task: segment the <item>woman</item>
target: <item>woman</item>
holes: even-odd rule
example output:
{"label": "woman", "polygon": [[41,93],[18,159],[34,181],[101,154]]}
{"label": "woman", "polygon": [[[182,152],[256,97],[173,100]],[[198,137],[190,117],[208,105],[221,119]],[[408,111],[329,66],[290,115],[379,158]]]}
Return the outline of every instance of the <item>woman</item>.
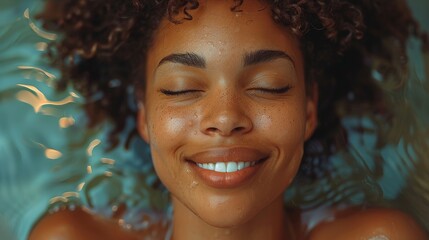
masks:
{"label": "woman", "polygon": [[[64,85],[69,81],[89,100],[101,91],[102,97],[85,104],[92,126],[107,118],[115,123],[116,128],[112,135],[112,146],[115,146],[117,133],[123,131],[127,115],[136,117],[138,134],[149,144],[156,172],[162,182],[170,192],[174,209],[171,239],[427,239],[425,233],[412,218],[398,211],[385,209],[345,210],[332,209],[332,217],[310,229],[301,219],[300,212],[283,208],[283,194],[297,173],[304,154],[304,144],[309,141],[318,141],[332,151],[346,145],[337,139],[341,131],[336,104],[345,103],[351,106],[371,102],[374,113],[387,118],[386,108],[371,74],[378,60],[386,61],[382,74],[388,80],[397,70],[390,47],[383,45],[386,39],[397,38],[395,48],[404,54],[405,42],[409,35],[423,36],[401,1],[388,2],[388,7],[373,1],[350,2],[346,1],[200,1],[132,1],[128,2],[80,1],[49,2],[41,18],[45,20],[47,28],[62,31],[66,36],[59,44],[54,59],[62,71]],[[62,211],[45,216],[35,227],[29,239],[149,239],[155,231],[164,231],[161,227],[141,232],[128,232],[119,228],[115,222],[99,218],[82,210]],[[130,86],[134,86],[136,91],[137,111],[127,104]],[[119,86],[115,88],[108,87],[112,80],[119,81]],[[353,101],[346,102],[349,95],[354,94]],[[384,16],[379,16],[379,11],[386,11]],[[58,13],[50,9],[62,9]]]}

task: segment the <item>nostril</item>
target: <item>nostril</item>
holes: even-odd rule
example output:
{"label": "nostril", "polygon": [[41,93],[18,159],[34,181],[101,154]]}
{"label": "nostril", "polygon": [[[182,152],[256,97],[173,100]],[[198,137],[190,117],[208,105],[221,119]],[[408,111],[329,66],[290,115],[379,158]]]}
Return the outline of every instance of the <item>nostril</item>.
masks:
{"label": "nostril", "polygon": [[200,126],[201,131],[206,134],[211,135],[215,135],[228,136],[232,134],[242,134],[246,133],[252,129],[252,123],[249,117],[241,112],[235,111],[229,111],[207,117],[201,120]]}
{"label": "nostril", "polygon": [[214,127],[207,128],[207,131],[210,132],[217,132],[218,130],[218,129]]}
{"label": "nostril", "polygon": [[245,130],[245,127],[237,127],[232,130],[235,132],[240,132]]}

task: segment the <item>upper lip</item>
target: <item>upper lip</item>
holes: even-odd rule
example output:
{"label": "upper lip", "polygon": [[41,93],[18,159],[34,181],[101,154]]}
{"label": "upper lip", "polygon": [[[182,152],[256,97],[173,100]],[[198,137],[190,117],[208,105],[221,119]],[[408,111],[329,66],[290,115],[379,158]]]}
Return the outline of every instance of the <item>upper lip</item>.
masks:
{"label": "upper lip", "polygon": [[232,148],[213,148],[202,151],[192,154],[185,159],[198,163],[205,163],[226,162],[250,162],[262,160],[268,158],[269,154],[260,150],[252,148],[242,147],[236,147]]}

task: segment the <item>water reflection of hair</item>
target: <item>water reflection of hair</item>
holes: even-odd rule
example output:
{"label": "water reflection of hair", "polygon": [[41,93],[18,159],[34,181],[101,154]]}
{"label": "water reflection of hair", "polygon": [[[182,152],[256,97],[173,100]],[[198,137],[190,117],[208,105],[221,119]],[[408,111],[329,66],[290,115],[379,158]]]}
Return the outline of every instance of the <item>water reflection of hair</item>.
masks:
{"label": "water reflection of hair", "polygon": [[[319,126],[313,137],[306,146],[306,159],[310,161],[315,158],[320,159],[347,145],[347,133],[341,125],[340,118],[347,115],[363,116],[370,115],[381,124],[379,134],[389,125],[392,118],[388,101],[382,97],[382,87],[398,88],[404,83],[407,70],[406,42],[409,37],[413,36],[423,40],[423,50],[429,51],[428,37],[420,31],[418,23],[414,20],[404,0],[319,1],[311,0],[293,0],[289,1],[267,0],[267,7],[271,7],[274,21],[292,30],[300,39],[305,61],[307,83],[317,82],[319,89]],[[113,122],[114,128],[110,134],[110,142],[112,148],[118,145],[118,136],[126,127],[127,119],[134,119],[136,114],[135,104],[128,102],[134,89],[144,89],[144,74],[145,54],[150,45],[151,37],[163,17],[167,16],[169,20],[178,24],[192,19],[191,11],[199,7],[198,0],[171,0],[145,1],[141,0],[117,1],[64,0],[62,1],[48,1],[44,10],[38,17],[43,20],[44,28],[64,34],[62,40],[52,44],[49,55],[54,65],[61,70],[62,76],[57,89],[64,89],[70,84],[87,99],[84,107],[89,118],[89,127],[93,127],[106,120]],[[317,178],[316,166],[304,162],[301,173],[312,178]],[[243,0],[233,0],[231,11],[239,12]],[[135,131],[130,134],[130,140]]]}

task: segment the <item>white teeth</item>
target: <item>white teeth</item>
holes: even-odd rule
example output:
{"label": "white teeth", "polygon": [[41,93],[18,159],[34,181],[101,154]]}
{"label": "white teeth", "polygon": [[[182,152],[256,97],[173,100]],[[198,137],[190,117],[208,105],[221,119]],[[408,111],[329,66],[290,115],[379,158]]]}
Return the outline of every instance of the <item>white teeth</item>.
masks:
{"label": "white teeth", "polygon": [[218,172],[226,172],[226,164],[223,162],[217,162],[215,165],[215,171]]}
{"label": "white teeth", "polygon": [[238,171],[246,168],[255,165],[257,161],[252,161],[254,162],[227,162],[207,163],[197,163],[197,166],[201,168],[218,172],[229,173]]}
{"label": "white teeth", "polygon": [[208,168],[206,169],[211,170],[215,170],[215,164],[213,163],[208,163]]}
{"label": "white teeth", "polygon": [[244,167],[244,162],[240,162],[236,165],[238,165],[237,168],[239,170],[243,169]]}
{"label": "white teeth", "polygon": [[235,162],[229,162],[228,161],[227,166],[226,172],[233,172],[237,171],[237,163]]}

